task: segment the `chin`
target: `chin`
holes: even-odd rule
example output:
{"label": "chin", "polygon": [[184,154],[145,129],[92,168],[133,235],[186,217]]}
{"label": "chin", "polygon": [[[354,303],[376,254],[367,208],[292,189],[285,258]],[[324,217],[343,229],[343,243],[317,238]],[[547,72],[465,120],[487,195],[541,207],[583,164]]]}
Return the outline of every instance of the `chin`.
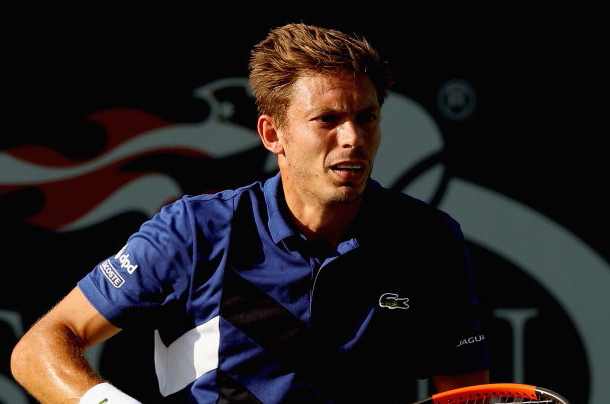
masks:
{"label": "chin", "polygon": [[358,188],[351,186],[344,186],[333,192],[329,199],[331,203],[347,204],[354,203],[360,201],[363,193],[363,189]]}

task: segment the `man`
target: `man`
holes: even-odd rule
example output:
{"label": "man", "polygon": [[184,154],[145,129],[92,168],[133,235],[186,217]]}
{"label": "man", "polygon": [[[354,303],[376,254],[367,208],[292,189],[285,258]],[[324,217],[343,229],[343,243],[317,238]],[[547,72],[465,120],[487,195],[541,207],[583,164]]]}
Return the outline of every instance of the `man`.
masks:
{"label": "man", "polygon": [[128,327],[146,327],[155,332],[155,361],[160,390],[167,402],[228,403],[302,403],[405,402],[405,384],[417,377],[430,377],[438,391],[488,381],[488,358],[473,296],[470,263],[459,226],[448,215],[408,196],[386,190],[369,177],[380,140],[380,110],[392,80],[387,67],[367,41],[338,32],[297,23],[274,29],[252,52],[249,74],[259,113],[257,129],[264,146],[278,157],[279,174],[263,182],[211,195],[186,197],[166,207],[139,230],[115,256],[101,262],[55,307],[28,331],[12,352],[12,370],[16,379],[42,403],[138,403],[105,381],[83,359],[82,351]]}

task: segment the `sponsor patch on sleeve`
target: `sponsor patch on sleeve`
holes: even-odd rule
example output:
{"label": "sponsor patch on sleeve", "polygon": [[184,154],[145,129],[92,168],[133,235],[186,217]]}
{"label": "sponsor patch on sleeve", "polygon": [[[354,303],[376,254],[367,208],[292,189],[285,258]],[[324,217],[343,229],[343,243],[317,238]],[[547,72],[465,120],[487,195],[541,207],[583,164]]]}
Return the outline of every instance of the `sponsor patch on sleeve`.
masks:
{"label": "sponsor patch on sleeve", "polygon": [[121,250],[115,255],[115,259],[117,259],[121,264],[121,268],[122,268],[126,269],[129,274],[133,274],[133,273],[138,267],[138,265],[132,264],[130,260],[130,255],[128,254],[124,254],[125,249],[126,249],[129,244],[125,244]]}
{"label": "sponsor patch on sleeve", "polygon": [[108,259],[101,263],[98,267],[110,283],[116,288],[120,288],[125,282],[124,278],[119,274],[110,261]]}

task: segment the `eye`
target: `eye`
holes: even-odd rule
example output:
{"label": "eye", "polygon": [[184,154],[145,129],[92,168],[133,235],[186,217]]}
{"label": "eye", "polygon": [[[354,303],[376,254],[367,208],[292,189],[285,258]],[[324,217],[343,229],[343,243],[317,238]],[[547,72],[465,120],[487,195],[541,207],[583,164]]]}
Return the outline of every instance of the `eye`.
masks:
{"label": "eye", "polygon": [[366,123],[370,123],[375,121],[378,119],[378,115],[376,113],[368,111],[365,111],[360,113],[357,117],[358,121]]}
{"label": "eye", "polygon": [[338,116],[333,114],[324,114],[326,115],[322,115],[317,118],[319,122],[324,123],[333,123],[337,122],[338,118]]}

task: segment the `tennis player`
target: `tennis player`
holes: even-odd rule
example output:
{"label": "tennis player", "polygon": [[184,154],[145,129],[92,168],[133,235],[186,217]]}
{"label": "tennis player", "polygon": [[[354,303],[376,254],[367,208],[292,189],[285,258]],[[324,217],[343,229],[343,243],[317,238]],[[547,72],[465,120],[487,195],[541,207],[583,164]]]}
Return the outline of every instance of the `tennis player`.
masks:
{"label": "tennis player", "polygon": [[277,157],[279,173],[264,181],[210,195],[186,196],[164,208],[126,241],[124,248],[102,261],[22,337],[12,353],[13,376],[41,403],[138,403],[137,392],[126,393],[112,385],[112,375],[98,375],[83,358],[83,351],[125,329],[145,328],[154,333],[156,370],[160,393],[168,403],[401,403],[407,399],[406,385],[418,378],[431,378],[437,391],[489,381],[489,360],[473,288],[471,265],[460,226],[449,215],[407,195],[383,188],[370,176],[380,139],[380,111],[392,81],[388,66],[365,39],[333,30],[301,24],[290,24],[273,30],[251,51],[250,80],[258,109],[257,129],[263,145]]}

